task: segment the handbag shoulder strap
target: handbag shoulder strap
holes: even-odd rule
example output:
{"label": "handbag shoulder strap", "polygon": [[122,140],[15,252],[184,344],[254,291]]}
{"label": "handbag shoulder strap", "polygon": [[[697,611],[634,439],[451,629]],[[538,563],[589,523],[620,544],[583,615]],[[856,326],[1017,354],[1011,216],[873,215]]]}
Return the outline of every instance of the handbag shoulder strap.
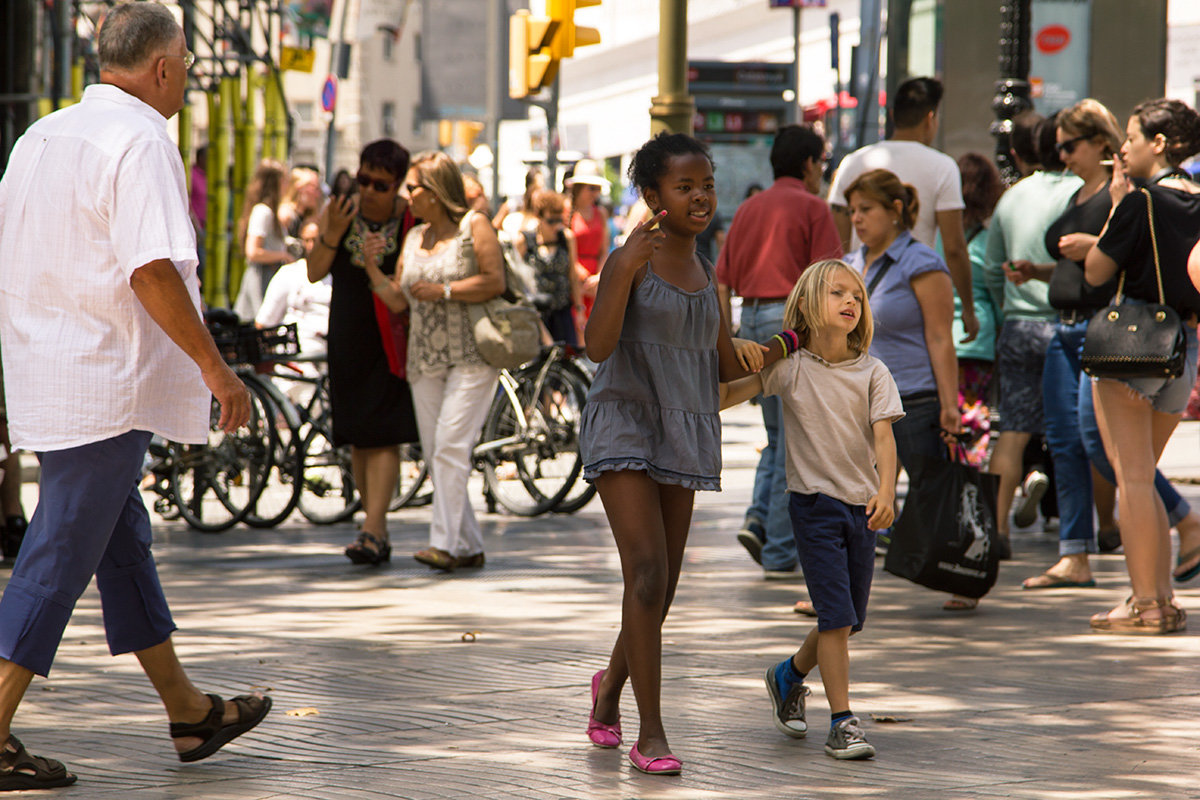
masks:
{"label": "handbag shoulder strap", "polygon": [[[1163,291],[1162,272],[1162,266],[1158,260],[1158,235],[1154,230],[1154,202],[1149,190],[1144,185],[1137,190],[1146,196],[1146,221],[1150,228],[1150,251],[1154,256],[1154,279],[1158,284],[1158,305],[1167,305],[1166,295]],[[1117,292],[1113,299],[1113,305],[1120,305],[1125,292],[1125,268],[1121,267],[1121,276],[1117,280]]]}

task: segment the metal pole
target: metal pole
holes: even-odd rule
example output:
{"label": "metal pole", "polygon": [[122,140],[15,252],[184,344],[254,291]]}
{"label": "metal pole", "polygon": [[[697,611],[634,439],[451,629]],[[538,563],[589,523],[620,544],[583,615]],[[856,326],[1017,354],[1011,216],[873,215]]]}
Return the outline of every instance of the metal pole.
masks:
{"label": "metal pole", "polygon": [[500,0],[488,0],[487,34],[487,90],[486,94],[487,106],[487,140],[492,153],[492,175],[490,191],[491,209],[499,209],[499,147],[498,136],[501,113],[501,83],[506,77],[506,66],[501,59],[501,34],[503,23],[503,11]]}
{"label": "metal pole", "polygon": [[556,76],[550,88],[550,100],[544,107],[547,124],[546,157],[546,163],[549,185],[553,190],[558,191],[559,187],[557,176],[559,141],[558,134],[558,111],[560,91],[559,76]]}
{"label": "metal pole", "polygon": [[803,121],[803,115],[801,109],[800,55],[801,47],[801,9],[800,5],[793,5],[792,10],[793,33],[794,43],[793,78],[795,96],[793,105],[791,109],[791,122],[799,124]]}
{"label": "metal pole", "polygon": [[651,133],[656,134],[662,131],[691,134],[695,104],[688,93],[687,74],[687,0],[660,0],[659,51],[659,95],[651,99]]}
{"label": "metal pole", "polygon": [[[326,134],[325,170],[326,180],[332,182],[334,169],[337,134],[335,124],[337,105],[336,100],[330,113]],[[345,31],[349,0],[341,0],[341,13],[339,22],[338,41],[335,48],[334,43],[330,40],[330,51],[328,75],[334,75],[336,62],[344,45]]]}
{"label": "metal pole", "polygon": [[1005,0],[1001,6],[1000,47],[999,63],[1001,79],[995,84],[996,94],[991,105],[998,119],[990,126],[990,132],[997,139],[995,160],[1006,183],[1010,184],[1019,180],[1021,176],[1012,159],[1011,152],[1012,119],[1022,112],[1032,108],[1029,83],[1031,0]]}

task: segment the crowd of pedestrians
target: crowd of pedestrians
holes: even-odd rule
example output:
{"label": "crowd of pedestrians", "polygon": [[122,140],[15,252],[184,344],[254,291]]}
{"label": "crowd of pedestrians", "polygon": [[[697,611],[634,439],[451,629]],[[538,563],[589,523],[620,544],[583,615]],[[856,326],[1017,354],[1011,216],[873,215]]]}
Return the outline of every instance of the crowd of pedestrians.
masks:
{"label": "crowd of pedestrians", "polygon": [[[498,370],[484,361],[471,332],[472,313],[504,290],[508,254],[530,265],[547,338],[580,347],[597,367],[579,431],[584,480],[595,483],[617,547],[624,584],[620,628],[607,663],[592,676],[586,737],[600,748],[624,745],[619,700],[631,682],[641,725],[627,757],[640,772],[679,775],[660,704],[663,628],[680,576],[696,492],[721,488],[721,409],[758,397],[767,435],[738,539],[771,580],[802,572],[810,598],[796,607],[817,620],[791,656],[765,668],[766,693],[778,731],[794,739],[808,735],[806,678],[818,670],[830,709],[824,752],[841,760],[875,755],[850,705],[850,636],[864,628],[877,552],[898,545],[898,473],[919,485],[927,464],[965,443],[965,460],[999,476],[996,521],[1002,558],[1011,556],[1010,516],[1027,474],[1027,450],[1045,439],[1059,520],[1059,561],[1024,582],[1025,589],[1095,587],[1088,556],[1123,546],[1132,590],[1127,600],[1090,620],[1097,632],[1164,634],[1185,630],[1186,616],[1171,587],[1200,575],[1200,518],[1154,468],[1196,385],[1200,271],[1200,187],[1180,165],[1200,150],[1200,114],[1176,100],[1141,103],[1124,126],[1097,100],[1087,99],[1047,119],[1029,112],[1013,120],[1012,157],[1024,177],[1006,190],[988,157],[972,153],[956,161],[935,149],[942,85],[930,77],[901,84],[891,102],[894,135],[846,156],[823,193],[827,143],[811,124],[782,127],[771,148],[772,186],[748,193],[727,227],[717,212],[716,171],[707,146],[685,134],[658,134],[633,155],[628,177],[639,196],[620,236],[604,199],[611,185],[599,162],[579,161],[562,188],[531,170],[521,201],[492,215],[479,182],[439,151],[414,155],[388,138],[365,146],[355,172],[343,171],[326,188],[317,169],[265,161],[255,170],[235,232],[247,265],[236,294],[236,313],[265,327],[296,321],[304,353],[327,359],[335,445],[348,446],[364,517],[344,555],[358,565],[391,561],[387,510],[399,473],[399,446],[419,442],[434,483],[429,544],[412,558],[443,573],[485,567],[484,540],[466,491],[475,440],[496,389]],[[0,603],[0,790],[66,786],[76,779],[59,761],[29,754],[9,728],[33,674],[46,675],[79,594],[96,577],[111,652],[134,652],[162,700],[181,761],[203,760],[265,718],[271,699],[250,693],[225,701],[193,686],[171,645],[174,627],[150,552],[150,521],[136,484],[151,434],[183,442],[205,441],[213,396],[225,431],[246,423],[247,389],[220,357],[200,318],[196,239],[204,206],[188,200],[184,166],[164,124],[182,107],[190,56],[172,14],[154,3],[126,3],[111,10],[97,36],[102,78],[77,105],[43,118],[18,142],[0,187],[0,320],[7,407],[0,406],[0,444],[36,452],[41,468],[40,504],[26,528],[16,469],[1,492],[3,557],[17,559]],[[1119,292],[1129,304],[1163,303],[1179,315],[1185,366],[1177,378],[1091,379],[1079,359],[1090,318]],[[943,608],[970,613],[978,598],[952,595]],[[1180,540],[1172,563],[1171,528]]]}

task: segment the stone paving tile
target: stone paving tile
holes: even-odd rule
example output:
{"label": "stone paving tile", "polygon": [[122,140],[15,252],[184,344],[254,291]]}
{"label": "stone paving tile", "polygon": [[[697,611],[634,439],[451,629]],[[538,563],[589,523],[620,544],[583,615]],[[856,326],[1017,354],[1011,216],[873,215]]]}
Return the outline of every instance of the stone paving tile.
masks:
{"label": "stone paving tile", "polygon": [[[1100,800],[1131,798],[1200,798],[1200,635],[1146,639],[1090,635],[1086,617],[1123,597],[1123,561],[1107,555],[1094,562],[1101,589],[1022,592],[1018,582],[1054,561],[1056,537],[1033,531],[1016,536],[1017,560],[1003,565],[999,584],[974,615],[952,615],[939,610],[944,597],[878,572],[867,629],[853,640],[853,704],[880,756],[872,762],[842,764],[822,754],[828,712],[819,678],[809,705],[810,738],[793,742],[774,731],[761,674],[792,650],[812,623],[789,610],[804,593],[803,582],[765,582],[733,538],[752,476],[754,427],[726,426],[735,438],[724,494],[700,494],[682,582],[664,637],[663,704],[668,734],[686,769],[679,779],[650,778],[634,772],[621,751],[593,749],[584,736],[590,675],[604,665],[619,624],[620,581],[617,560],[598,502],[576,516],[521,520],[484,515],[489,565],[477,574],[433,574],[406,556],[424,544],[427,508],[395,514],[395,563],[384,569],[353,568],[339,555],[352,527],[315,528],[293,523],[274,531],[239,530],[208,537],[169,523],[156,532],[159,563],[180,630],[175,642],[197,686],[229,696],[256,687],[274,696],[274,713],[260,728],[201,765],[181,765],[174,757],[157,700],[132,659],[107,657],[96,593],[90,589],[78,608],[49,681],[36,680],[17,718],[16,730],[35,751],[61,758],[82,776],[79,785],[52,796],[130,800],[183,797],[241,800],[410,798],[414,800],[596,798],[686,800],[714,798],[981,798]],[[630,690],[621,707],[628,745],[637,734],[637,713]],[[1200,626],[1200,580],[1180,593]],[[318,708],[317,716],[287,716],[288,709]]]}

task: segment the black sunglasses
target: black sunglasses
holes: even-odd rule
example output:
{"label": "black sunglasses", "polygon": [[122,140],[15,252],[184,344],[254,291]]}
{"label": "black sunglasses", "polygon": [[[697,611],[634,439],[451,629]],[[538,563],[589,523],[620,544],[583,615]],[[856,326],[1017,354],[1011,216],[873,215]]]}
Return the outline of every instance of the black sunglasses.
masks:
{"label": "black sunglasses", "polygon": [[1061,155],[1065,154],[1069,155],[1073,153],[1078,143],[1089,140],[1089,136],[1078,136],[1060,143],[1056,144],[1055,149]]}
{"label": "black sunglasses", "polygon": [[356,175],[356,181],[359,186],[364,188],[371,187],[381,193],[393,190],[397,186],[397,181],[385,181],[373,179],[360,173]]}
{"label": "black sunglasses", "polygon": [[543,217],[542,219],[546,224],[551,225],[557,225],[564,224],[564,218],[561,216],[557,216],[555,217]]}

